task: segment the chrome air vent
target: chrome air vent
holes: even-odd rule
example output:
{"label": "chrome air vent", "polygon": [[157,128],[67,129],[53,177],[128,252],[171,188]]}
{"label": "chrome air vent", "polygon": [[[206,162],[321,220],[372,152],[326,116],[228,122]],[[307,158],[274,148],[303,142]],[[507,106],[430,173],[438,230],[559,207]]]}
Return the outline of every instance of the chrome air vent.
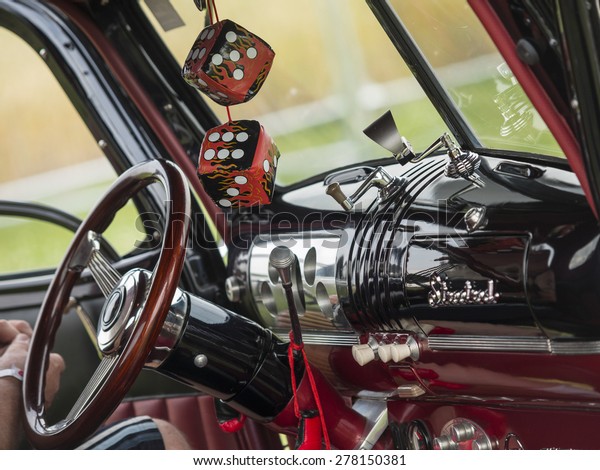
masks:
{"label": "chrome air vent", "polygon": [[265,235],[255,238],[249,254],[248,271],[248,280],[252,297],[262,324],[277,330],[289,331],[290,323],[285,293],[281,285],[277,271],[269,265],[269,255],[274,248],[279,245],[287,246],[297,258],[296,268],[292,275],[294,297],[302,328],[309,330],[348,330],[349,326],[340,311],[335,282],[335,267],[337,250],[340,243],[340,236],[334,233],[325,232],[308,234]]}

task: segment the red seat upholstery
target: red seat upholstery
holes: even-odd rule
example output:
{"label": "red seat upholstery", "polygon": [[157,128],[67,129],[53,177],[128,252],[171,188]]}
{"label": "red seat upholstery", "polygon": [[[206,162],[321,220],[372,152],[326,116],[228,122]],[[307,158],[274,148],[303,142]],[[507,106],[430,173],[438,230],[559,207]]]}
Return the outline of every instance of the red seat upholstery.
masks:
{"label": "red seat upholstery", "polygon": [[283,448],[279,435],[248,419],[241,431],[234,433],[227,433],[221,430],[218,425],[214,407],[213,398],[209,396],[182,396],[174,397],[130,400],[122,402],[106,423],[111,423],[131,416],[147,415],[170,422],[185,434],[194,449],[205,450],[246,450],[279,449]]}

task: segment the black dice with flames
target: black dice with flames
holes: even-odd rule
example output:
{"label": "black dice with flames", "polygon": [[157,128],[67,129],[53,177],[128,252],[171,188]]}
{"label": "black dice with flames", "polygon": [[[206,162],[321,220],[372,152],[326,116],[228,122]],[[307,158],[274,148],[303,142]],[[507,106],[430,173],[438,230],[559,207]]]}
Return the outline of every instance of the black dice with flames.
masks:
{"label": "black dice with flames", "polygon": [[204,138],[198,160],[198,174],[206,191],[220,208],[233,208],[269,204],[273,194],[277,162],[280,154],[274,142],[257,120],[240,120],[230,122],[210,129]]}

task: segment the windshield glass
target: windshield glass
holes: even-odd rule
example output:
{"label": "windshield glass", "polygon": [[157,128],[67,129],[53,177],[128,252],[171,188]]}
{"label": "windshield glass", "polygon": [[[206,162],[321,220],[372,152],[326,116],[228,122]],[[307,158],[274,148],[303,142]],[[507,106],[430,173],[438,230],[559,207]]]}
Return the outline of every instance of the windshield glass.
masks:
{"label": "windshield glass", "polygon": [[[251,101],[230,107],[232,119],[254,119],[260,121],[275,141],[281,153],[277,171],[277,184],[285,185],[346,165],[390,156],[389,152],[371,141],[361,131],[391,108],[399,128],[410,140],[415,149],[424,149],[447,129],[368,7],[362,0],[298,0],[293,3],[268,0],[218,0],[216,4],[220,18],[234,21],[269,43],[276,55],[269,75],[259,93]],[[205,13],[197,10],[192,0],[178,0],[171,2],[185,25],[165,31],[149,9],[144,10],[181,66],[204,25]],[[222,123],[228,120],[226,109],[206,98]]]}
{"label": "windshield glass", "polygon": [[457,0],[450,2],[443,0],[421,0],[417,2],[405,0],[390,0],[391,5],[431,67],[435,76],[466,121],[483,148],[525,152],[558,157],[564,156],[562,151],[499,53],[482,25],[465,0]]}
{"label": "windshield glass", "polygon": [[[257,96],[248,102],[230,107],[231,119],[256,119],[274,139],[281,153],[277,173],[277,184],[287,185],[342,166],[390,156],[388,152],[367,138],[362,130],[387,111],[391,110],[399,130],[411,143],[415,151],[422,151],[448,129],[403,61],[366,3],[361,0],[296,0],[292,11],[289,2],[222,0],[216,2],[220,18],[235,21],[270,44],[276,54],[270,74]],[[394,6],[425,53],[458,109],[463,112],[481,143],[492,148],[515,150],[558,156],[562,153],[514,80],[465,2],[452,2],[431,0],[415,2],[394,1]],[[196,38],[205,25],[206,14],[197,10],[192,0],[176,0],[171,2],[179,18],[168,27],[142,2],[146,14],[169,48],[179,64],[183,64]],[[227,109],[206,98],[221,122],[228,121]]]}

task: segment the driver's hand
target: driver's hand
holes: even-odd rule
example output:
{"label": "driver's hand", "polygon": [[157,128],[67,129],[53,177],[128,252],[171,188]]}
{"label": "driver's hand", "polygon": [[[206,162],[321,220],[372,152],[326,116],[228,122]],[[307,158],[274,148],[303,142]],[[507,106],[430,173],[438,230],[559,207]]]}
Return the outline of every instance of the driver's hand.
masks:
{"label": "driver's hand", "polygon": [[11,343],[18,334],[21,333],[31,337],[32,331],[31,327],[28,322],[21,320],[8,320],[0,319],[0,356],[7,344]]}
{"label": "driver's hand", "polygon": [[26,358],[29,345],[29,339],[32,333],[31,327],[27,322],[19,320],[0,320],[0,369],[7,369],[14,366],[20,369],[24,368]]}
{"label": "driver's hand", "polygon": [[[32,331],[31,327],[27,322],[19,320],[0,320],[0,369],[6,369],[14,366],[20,369],[24,369]],[[51,353],[49,359],[49,364],[46,379],[46,387],[45,391],[46,405],[49,407],[55,396],[60,386],[60,377],[65,368],[65,363],[63,358],[59,354]]]}
{"label": "driver's hand", "polygon": [[2,349],[0,359],[0,369],[8,369],[15,367],[22,370],[24,368],[27,356],[27,352],[29,348],[30,337],[22,333],[17,333],[9,343],[4,345]]}

